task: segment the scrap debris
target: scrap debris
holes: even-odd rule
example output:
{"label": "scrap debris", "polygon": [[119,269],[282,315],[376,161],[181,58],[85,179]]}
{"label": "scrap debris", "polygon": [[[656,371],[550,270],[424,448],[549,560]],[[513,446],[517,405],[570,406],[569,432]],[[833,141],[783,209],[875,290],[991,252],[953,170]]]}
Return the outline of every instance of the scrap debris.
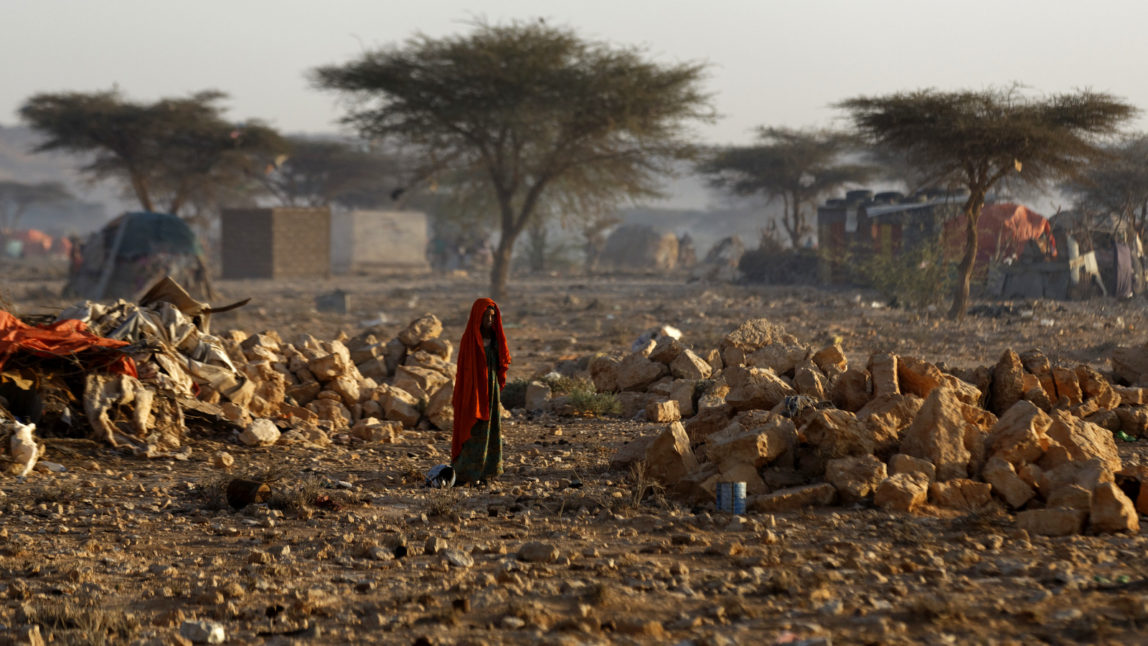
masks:
{"label": "scrap debris", "polygon": [[166,276],[134,304],[121,300],[108,304],[84,301],[63,310],[52,324],[36,327],[0,310],[0,415],[36,423],[44,435],[87,436],[142,456],[186,459],[191,449],[186,443],[188,421],[219,429],[246,430],[236,438],[246,443],[267,444],[267,427],[275,428],[275,441],[299,441],[321,446],[330,442],[332,433],[348,433],[362,441],[391,442],[406,428],[423,427],[450,430],[454,371],[451,342],[439,338],[443,325],[432,313],[418,318],[394,338],[383,342],[369,330],[356,337],[322,341],[303,333],[288,342],[272,331],[251,335],[234,329],[215,336],[210,329],[211,315],[247,304],[248,300],[217,308],[193,299],[178,283]]}

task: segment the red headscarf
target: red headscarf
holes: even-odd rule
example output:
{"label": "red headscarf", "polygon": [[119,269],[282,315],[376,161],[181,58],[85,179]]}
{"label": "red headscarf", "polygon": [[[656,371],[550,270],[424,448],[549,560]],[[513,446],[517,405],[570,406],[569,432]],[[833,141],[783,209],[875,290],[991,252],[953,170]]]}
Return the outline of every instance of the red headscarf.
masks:
{"label": "red headscarf", "polygon": [[483,315],[488,308],[494,308],[494,318],[491,332],[495,341],[498,360],[497,375],[500,388],[505,386],[506,373],[511,360],[503,330],[500,310],[493,300],[481,297],[474,302],[458,351],[456,378],[452,399],[453,411],[452,461],[457,458],[464,442],[470,438],[471,429],[477,420],[490,420],[490,394],[488,388],[488,370],[481,329]]}

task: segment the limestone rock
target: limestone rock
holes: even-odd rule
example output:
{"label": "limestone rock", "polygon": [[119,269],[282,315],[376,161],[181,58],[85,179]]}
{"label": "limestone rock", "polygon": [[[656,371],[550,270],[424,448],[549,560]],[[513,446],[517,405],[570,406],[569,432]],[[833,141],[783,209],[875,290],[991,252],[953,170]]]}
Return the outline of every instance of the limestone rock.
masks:
{"label": "limestone rock", "polygon": [[1139,533],[1140,526],[1137,512],[1131,500],[1113,483],[1102,483],[1093,490],[1091,512],[1089,518],[1089,525],[1091,529],[1101,532],[1124,532]]}
{"label": "limestone rock", "polygon": [[680,420],[681,416],[677,401],[672,400],[654,400],[647,403],[645,409],[647,420],[652,422],[661,423],[666,423]]}
{"label": "limestone rock", "polygon": [[860,501],[875,492],[877,488],[887,477],[886,465],[873,455],[865,455],[828,460],[826,464],[825,480],[836,488],[837,494],[843,503],[851,503]]}
{"label": "limestone rock", "polygon": [[827,375],[845,372],[848,368],[846,356],[839,345],[830,345],[814,353],[812,357],[812,361],[823,373]]}
{"label": "limestone rock", "polygon": [[794,379],[794,386],[799,394],[811,397],[819,401],[827,399],[827,392],[829,385],[828,380],[812,362],[806,361],[795,368]]}
{"label": "limestone rock", "polygon": [[671,485],[696,468],[698,463],[690,445],[688,437],[680,422],[673,422],[652,442],[647,452],[646,461],[649,475],[667,485]]}
{"label": "limestone rock", "polygon": [[929,395],[933,389],[945,384],[944,374],[934,365],[918,358],[912,357],[899,356],[896,363],[898,384],[902,393],[912,394],[923,399]]}
{"label": "limestone rock", "polygon": [[526,385],[525,394],[525,409],[529,411],[537,411],[545,409],[551,396],[551,388],[544,383],[539,381],[532,381]]}
{"label": "limestone rock", "polygon": [[834,486],[828,483],[820,483],[778,490],[771,493],[753,497],[747,499],[747,509],[763,513],[770,513],[796,511],[813,506],[825,506],[832,503],[836,494]]}
{"label": "limestone rock", "polygon": [[796,432],[790,420],[778,417],[772,424],[752,429],[746,429],[740,424],[735,422],[720,432],[709,435],[705,441],[707,461],[723,464],[734,462],[746,462],[758,469],[768,464],[787,451],[793,444]]}
{"label": "limestone rock", "polygon": [[399,421],[407,428],[413,428],[417,423],[421,415],[417,407],[419,401],[404,390],[389,385],[383,384],[376,389],[373,396],[379,403],[382,408],[387,419]]}
{"label": "limestone rock", "polygon": [[1148,405],[1148,387],[1136,387],[1112,386],[1113,390],[1120,398],[1120,405],[1129,406],[1141,406]]}
{"label": "limestone rock", "polygon": [[1115,409],[1119,425],[1119,429],[1131,436],[1139,438],[1148,435],[1148,407],[1142,406],[1121,406]]}
{"label": "limestone rock", "polygon": [[680,352],[669,364],[671,374],[675,377],[680,379],[699,380],[709,378],[713,371],[709,363],[700,357],[691,350],[685,349]]}
{"label": "limestone rock", "polygon": [[727,369],[724,373],[730,391],[724,400],[737,410],[756,409],[771,409],[788,396],[797,394],[792,387],[770,370],[741,366]]}
{"label": "limestone rock", "polygon": [[712,407],[701,410],[692,418],[687,421],[684,426],[692,443],[699,443],[705,441],[708,436],[726,428],[733,416],[733,408],[727,404],[720,406]]}
{"label": "limestone rock", "polygon": [[1036,495],[1035,489],[1019,477],[1011,463],[999,456],[993,456],[988,461],[982,471],[981,475],[992,487],[994,492],[998,493],[1012,509],[1017,509],[1023,506]]}
{"label": "limestone rock", "polygon": [[988,483],[959,478],[946,481],[933,482],[929,485],[928,498],[931,503],[939,507],[968,511],[977,511],[988,505],[991,500],[991,494],[992,486]]}
{"label": "limestone rock", "polygon": [[990,431],[986,440],[988,455],[1001,458],[1013,465],[1017,465],[1038,460],[1048,448],[1052,441],[1047,432],[1052,423],[1052,419],[1029,401],[1019,400],[1002,415]]}
{"label": "limestone rock", "polygon": [[952,391],[946,388],[937,388],[930,393],[913,422],[904,433],[900,452],[927,460],[936,466],[938,480],[967,477],[969,461],[974,457],[965,444],[968,423],[963,410],[964,404],[957,399]]}
{"label": "limestone rock", "polygon": [[350,435],[367,442],[392,443],[402,434],[403,424],[397,421],[381,421],[377,419],[368,417],[360,420],[350,428]]}
{"label": "limestone rock", "polygon": [[1079,404],[1083,401],[1083,392],[1075,372],[1069,369],[1060,367],[1055,367],[1051,370],[1056,389],[1058,403],[1063,402],[1068,406]]}
{"label": "limestone rock", "polygon": [[872,381],[872,391],[874,397],[897,394],[901,393],[898,377],[898,357],[890,353],[876,353],[870,356],[868,368]]}
{"label": "limestone rock", "polygon": [[1051,508],[1059,508],[1079,510],[1087,513],[1091,511],[1093,495],[1091,491],[1079,485],[1071,484],[1059,488],[1049,496],[1046,507]]}
{"label": "limestone rock", "polygon": [[1077,534],[1083,529],[1087,513],[1079,510],[1056,508],[1047,508],[1022,511],[1017,514],[1017,527],[1025,530],[1032,534],[1052,536],[1065,536]]}
{"label": "limestone rock", "polygon": [[1024,392],[1023,383],[1024,369],[1019,356],[1012,349],[1006,349],[992,371],[992,382],[989,393],[987,408],[996,415],[1000,416],[1022,398]]}
{"label": "limestone rock", "polygon": [[853,412],[860,410],[872,397],[872,388],[869,371],[855,368],[850,368],[838,377],[830,389],[830,398],[838,408]]}
{"label": "limestone rock", "polygon": [[621,447],[615,454],[609,463],[612,470],[626,470],[630,468],[634,465],[645,460],[652,444],[657,437],[656,434],[650,433],[636,438]]}
{"label": "limestone rock", "polygon": [[275,444],[280,438],[280,431],[271,420],[264,418],[260,418],[255,420],[240,433],[239,440],[244,444],[248,446],[270,446]]}
{"label": "limestone rock", "polygon": [[439,337],[442,331],[442,323],[435,315],[427,313],[412,321],[396,338],[408,349],[414,348],[426,341]]}
{"label": "limestone rock", "polygon": [[1121,404],[1121,398],[1103,376],[1098,372],[1083,364],[1075,367],[1075,373],[1085,398],[1095,403],[1100,409],[1113,409]]}
{"label": "limestone rock", "polygon": [[1145,385],[1145,378],[1148,374],[1148,344],[1132,347],[1117,347],[1112,351],[1110,359],[1113,371],[1120,380],[1133,386]]}
{"label": "limestone rock", "polygon": [[875,397],[856,412],[857,418],[864,421],[870,418],[878,418],[883,425],[891,427],[899,432],[908,427],[916,417],[924,403],[924,399],[912,394],[888,394]]}
{"label": "limestone rock", "polygon": [[778,375],[788,375],[792,374],[797,365],[807,360],[809,353],[808,349],[800,345],[785,343],[774,343],[745,354],[745,366],[771,370]]}
{"label": "limestone rock", "polygon": [[450,378],[437,371],[415,366],[404,365],[396,367],[391,385],[407,392],[414,396],[416,402],[421,399],[428,399],[440,388],[450,382]]}
{"label": "limestone rock", "polygon": [[900,453],[892,456],[889,462],[889,475],[896,475],[902,473],[913,473],[922,475],[930,482],[936,479],[936,467],[928,460]]}
{"label": "limestone rock", "polygon": [[1054,411],[1052,415],[1052,423],[1048,430],[1048,436],[1067,450],[1072,460],[1081,461],[1098,458],[1103,462],[1106,469],[1114,473],[1121,470],[1121,462],[1112,433],[1089,422],[1077,418],[1063,411]]}
{"label": "limestone rock", "polygon": [[877,488],[874,494],[874,504],[879,508],[910,513],[926,501],[929,483],[923,475],[914,473],[901,473],[885,479]]}
{"label": "limestone rock", "polygon": [[[794,336],[787,334],[781,326],[771,323],[768,319],[760,318],[746,321],[733,331],[729,333],[721,343],[721,347],[734,347],[747,352],[751,352],[768,345],[776,344],[797,345],[797,340]],[[727,363],[726,365],[737,365]]]}
{"label": "limestone rock", "polygon": [[617,388],[624,391],[629,390],[641,390],[661,377],[668,373],[668,368],[663,364],[650,360],[639,353],[631,353],[624,358],[617,367],[615,380]]}
{"label": "limestone rock", "polygon": [[799,440],[803,443],[812,445],[817,453],[825,460],[849,456],[856,456],[872,454],[875,447],[874,439],[866,426],[850,412],[837,409],[822,409],[814,411],[806,418],[798,433]]}
{"label": "limestone rock", "polygon": [[689,379],[675,379],[672,383],[670,391],[670,398],[677,402],[681,417],[686,418],[691,417],[696,413],[695,409],[693,396],[697,386],[697,382]]}
{"label": "limestone rock", "polygon": [[[430,399],[426,408],[426,417],[437,429],[448,432],[453,431],[453,409],[452,405],[453,383],[448,383],[437,391]],[[386,414],[384,409],[383,414]]]}
{"label": "limestone rock", "polygon": [[684,348],[679,340],[670,336],[663,336],[658,338],[654,347],[651,351],[648,356],[650,360],[669,365],[683,352]]}

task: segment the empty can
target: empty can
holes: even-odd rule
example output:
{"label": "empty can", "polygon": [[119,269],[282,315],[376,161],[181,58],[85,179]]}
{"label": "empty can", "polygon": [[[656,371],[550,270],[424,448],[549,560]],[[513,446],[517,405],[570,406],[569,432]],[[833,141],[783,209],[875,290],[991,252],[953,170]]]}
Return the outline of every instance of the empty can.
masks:
{"label": "empty can", "polygon": [[746,486],[746,482],[718,482],[716,488],[716,506],[718,511],[740,515],[745,514],[745,506]]}

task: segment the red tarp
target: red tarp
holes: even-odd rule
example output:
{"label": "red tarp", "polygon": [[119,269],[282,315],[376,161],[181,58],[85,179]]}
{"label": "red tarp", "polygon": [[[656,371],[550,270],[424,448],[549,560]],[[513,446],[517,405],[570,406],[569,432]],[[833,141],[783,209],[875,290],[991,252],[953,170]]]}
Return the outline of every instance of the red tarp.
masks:
{"label": "red tarp", "polygon": [[[978,248],[974,267],[981,268],[994,258],[1019,257],[1028,241],[1045,237],[1049,256],[1056,256],[1055,243],[1049,221],[1044,217],[1022,205],[1010,203],[999,203],[984,206],[977,223],[978,235]],[[945,235],[950,254],[959,258],[965,248],[965,220],[962,216],[946,222]]]}
{"label": "red tarp", "polygon": [[34,326],[26,324],[8,312],[0,310],[0,369],[14,355],[25,353],[40,357],[76,357],[87,369],[98,369],[139,377],[134,361],[125,355],[108,351],[130,345],[124,341],[100,337],[90,333],[82,321],[70,319],[43,326]]}

